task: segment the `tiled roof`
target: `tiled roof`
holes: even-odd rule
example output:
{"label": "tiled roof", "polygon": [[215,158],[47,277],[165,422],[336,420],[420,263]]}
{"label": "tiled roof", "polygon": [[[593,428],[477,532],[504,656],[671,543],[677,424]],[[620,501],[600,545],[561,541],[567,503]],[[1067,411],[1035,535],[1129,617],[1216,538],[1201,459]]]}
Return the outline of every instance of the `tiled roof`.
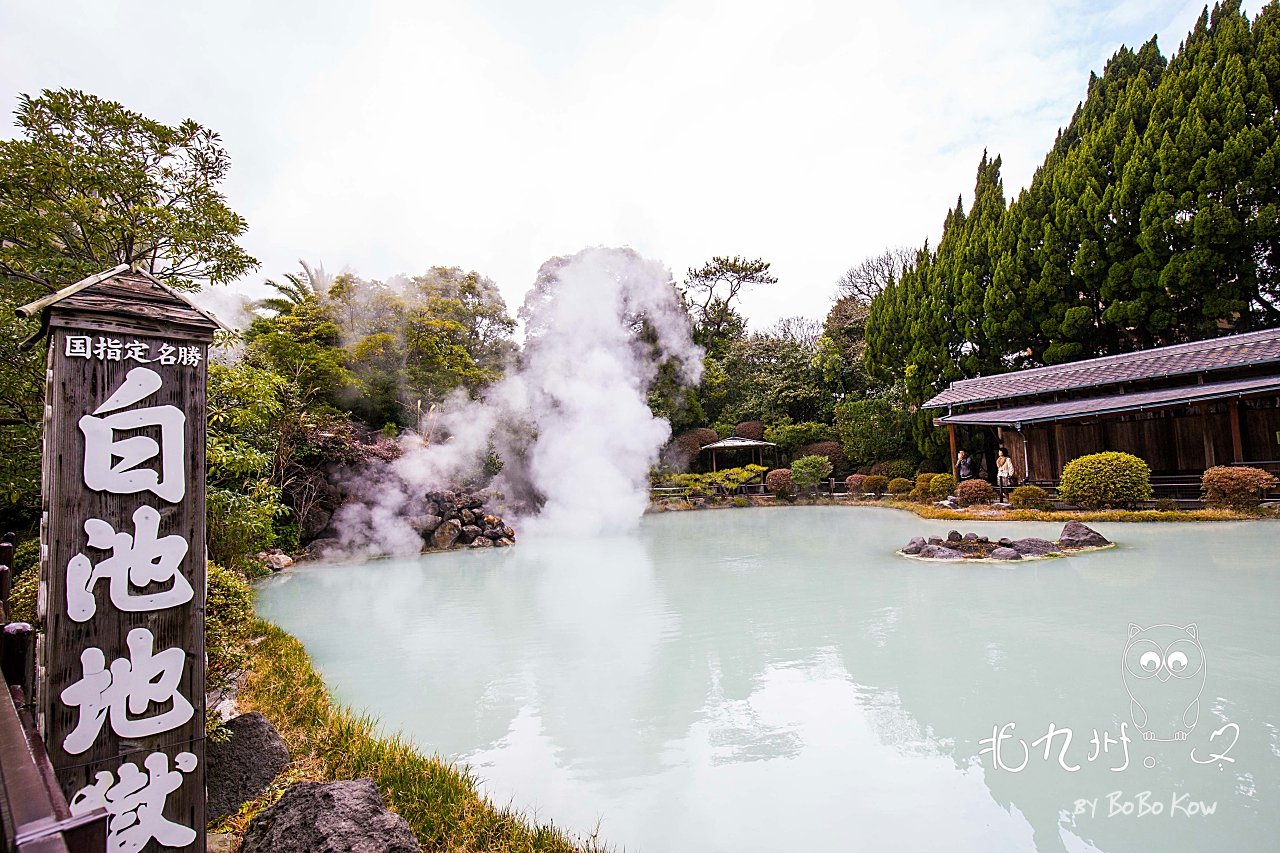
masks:
{"label": "tiled roof", "polygon": [[1242,367],[1267,362],[1280,361],[1280,329],[1270,329],[1124,354],[957,381],[924,404],[924,408],[935,408],[1128,382]]}
{"label": "tiled roof", "polygon": [[945,416],[939,419],[941,423],[986,426],[1010,426],[1080,418],[1086,416],[1112,414],[1234,397],[1280,389],[1280,375],[1220,382],[1073,400],[985,410]]}

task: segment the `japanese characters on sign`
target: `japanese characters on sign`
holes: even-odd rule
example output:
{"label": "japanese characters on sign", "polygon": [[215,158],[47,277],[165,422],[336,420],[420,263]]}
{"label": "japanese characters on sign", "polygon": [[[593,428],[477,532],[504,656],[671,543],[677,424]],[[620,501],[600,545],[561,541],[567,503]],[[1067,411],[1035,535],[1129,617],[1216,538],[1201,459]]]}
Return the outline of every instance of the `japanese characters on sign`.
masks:
{"label": "japanese characters on sign", "polygon": [[163,365],[179,365],[198,366],[202,359],[201,349],[196,346],[175,346],[167,342],[162,342],[156,345],[136,340],[113,337],[78,335],[68,335],[65,339],[64,355],[68,358],[95,359],[99,361],[132,361],[145,364],[154,362]]}
{"label": "japanese characters on sign", "polygon": [[[202,435],[188,429],[188,415],[166,395],[166,382],[181,381],[172,371],[203,370],[203,346],[114,335],[86,335],[67,330],[50,360],[73,374],[98,376],[96,398],[83,401],[80,413],[67,412],[61,443],[78,442],[84,453],[71,455],[80,469],[64,490],[84,489],[101,497],[67,502],[56,526],[63,538],[51,571],[62,573],[54,588],[61,600],[48,605],[66,615],[58,651],[63,675],[44,705],[60,722],[45,735],[67,757],[58,771],[71,771],[70,804],[73,815],[103,807],[109,812],[108,849],[113,853],[134,853],[145,849],[190,847],[203,837],[203,827],[186,825],[204,808],[169,808],[171,796],[188,804],[203,797],[202,749],[195,746],[204,729],[196,707],[203,707],[202,665],[196,678],[191,671],[197,657],[202,661],[203,644],[191,638],[190,604],[203,602],[204,541],[189,541],[190,531],[204,531],[181,520],[203,511],[201,490],[191,499],[190,436]],[[75,363],[122,363],[104,373],[76,372]],[[163,737],[161,746],[142,747],[136,741]],[[191,415],[204,419],[202,398]],[[180,617],[156,620],[183,607]]]}

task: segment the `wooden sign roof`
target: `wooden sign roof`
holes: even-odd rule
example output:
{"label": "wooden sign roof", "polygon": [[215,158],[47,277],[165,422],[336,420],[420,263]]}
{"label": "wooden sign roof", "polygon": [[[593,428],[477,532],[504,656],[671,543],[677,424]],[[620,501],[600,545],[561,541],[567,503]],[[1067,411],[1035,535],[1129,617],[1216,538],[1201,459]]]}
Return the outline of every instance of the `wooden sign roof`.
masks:
{"label": "wooden sign roof", "polygon": [[132,330],[153,328],[169,335],[184,334],[197,339],[209,339],[217,330],[229,330],[216,317],[195,305],[189,298],[145,271],[132,269],[126,263],[87,278],[17,309],[16,314],[25,317],[41,315],[43,332],[49,326],[67,325],[69,319],[74,318],[76,326],[83,328],[97,325],[105,331],[112,331],[123,322]]}

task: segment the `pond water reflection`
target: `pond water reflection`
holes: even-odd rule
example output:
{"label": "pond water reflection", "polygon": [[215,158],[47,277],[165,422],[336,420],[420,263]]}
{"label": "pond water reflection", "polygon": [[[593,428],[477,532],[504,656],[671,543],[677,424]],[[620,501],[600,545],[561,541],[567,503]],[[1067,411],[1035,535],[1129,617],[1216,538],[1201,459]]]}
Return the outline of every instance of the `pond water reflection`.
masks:
{"label": "pond water reflection", "polygon": [[[259,612],[302,640],[339,701],[369,710],[425,748],[471,765],[495,798],[582,833],[595,829],[616,847],[644,851],[916,850],[1029,851],[1271,850],[1280,824],[1280,633],[1275,614],[1280,595],[1277,523],[1095,525],[1121,547],[1064,559],[1009,566],[925,564],[892,555],[911,535],[946,531],[949,525],[891,510],[797,507],[653,515],[631,536],[564,542],[523,540],[517,548],[304,569],[268,580],[259,593]],[[1134,729],[1121,665],[1129,625],[1195,624],[1207,664],[1198,723],[1187,742],[1145,743]],[[1058,525],[968,525],[990,534],[1056,536]],[[1224,751],[1235,732],[1209,737],[1229,721],[1240,729],[1226,760],[1193,762]],[[1073,733],[1060,763],[1065,735],[1031,748],[1052,723]],[[1145,705],[1186,701],[1179,693],[1140,696]],[[1012,723],[998,755],[990,750],[993,729]],[[1200,802],[1218,804],[1213,814],[1187,814]]]}

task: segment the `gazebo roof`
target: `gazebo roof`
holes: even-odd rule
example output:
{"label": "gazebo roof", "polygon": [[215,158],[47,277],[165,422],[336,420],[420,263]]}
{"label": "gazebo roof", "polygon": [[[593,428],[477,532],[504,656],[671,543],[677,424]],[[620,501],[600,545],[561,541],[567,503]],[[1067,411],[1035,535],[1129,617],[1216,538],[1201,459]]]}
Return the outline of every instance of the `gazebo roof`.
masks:
{"label": "gazebo roof", "polygon": [[732,436],[727,438],[702,446],[701,451],[710,450],[745,449],[769,447],[775,447],[775,443],[760,440],[744,438],[737,436]]}

